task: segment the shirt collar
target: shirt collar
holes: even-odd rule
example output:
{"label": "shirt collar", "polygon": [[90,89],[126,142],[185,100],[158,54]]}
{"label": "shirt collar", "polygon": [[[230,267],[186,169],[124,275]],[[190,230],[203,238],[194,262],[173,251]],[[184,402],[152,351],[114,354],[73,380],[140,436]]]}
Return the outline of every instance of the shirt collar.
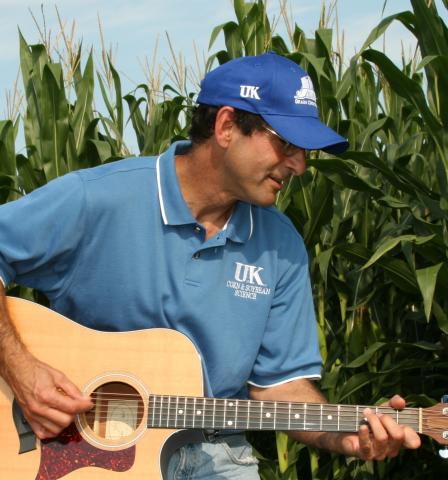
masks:
{"label": "shirt collar", "polygon": [[250,239],[253,233],[254,226],[253,221],[253,206],[244,202],[238,202],[235,207],[234,211],[227,225],[226,232],[226,236],[234,242],[243,243]]}
{"label": "shirt collar", "polygon": [[186,153],[191,146],[191,142],[184,141],[174,143],[167,151],[158,157],[156,166],[157,172],[157,180],[159,200],[162,218],[165,225],[181,225],[195,223],[196,222],[182,195],[176,173],[175,160],[175,155],[181,155]]}
{"label": "shirt collar", "polygon": [[[175,163],[175,155],[181,155],[186,153],[191,147],[191,142],[187,141],[180,141],[172,144],[169,149],[158,157],[156,167],[158,192],[161,214],[163,221],[165,225],[180,225],[193,224],[197,223],[185,201],[182,195],[176,172]],[[227,238],[239,243],[243,243],[251,238],[254,229],[253,220],[253,208],[250,204],[243,202],[238,202],[236,205],[232,215],[228,222],[224,231]]]}

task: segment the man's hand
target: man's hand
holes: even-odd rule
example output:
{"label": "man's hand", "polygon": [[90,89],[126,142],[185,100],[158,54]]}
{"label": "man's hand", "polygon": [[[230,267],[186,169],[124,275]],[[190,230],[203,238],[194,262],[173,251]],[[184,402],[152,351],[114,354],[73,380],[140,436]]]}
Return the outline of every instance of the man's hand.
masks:
{"label": "man's hand", "polygon": [[40,361],[29,352],[21,340],[19,335],[10,319],[6,306],[5,291],[0,281],[0,374],[8,384],[21,408],[24,415],[37,437],[43,439],[56,436],[74,420],[75,414],[90,410],[93,406],[89,397],[83,395],[77,387],[61,372]]}
{"label": "man's hand", "polygon": [[[388,457],[396,457],[402,447],[413,449],[418,448],[421,443],[419,435],[412,428],[398,425],[390,415],[377,415],[369,408],[364,413],[369,425],[362,425],[357,434],[326,432],[288,432],[290,436],[309,445],[349,456],[355,456],[364,460],[382,460]],[[262,388],[250,386],[250,392],[251,398],[262,401],[266,400],[289,401],[318,403],[327,403],[326,399],[313,383],[306,379],[298,379],[270,388]],[[398,410],[405,408],[405,400],[396,394],[386,405]]]}
{"label": "man's hand", "polygon": [[5,376],[25,417],[38,438],[43,439],[56,436],[65,428],[73,422],[75,414],[90,410],[93,406],[89,397],[83,395],[75,385],[61,372],[40,361],[27,352],[21,355],[14,364],[14,368],[7,371]]}
{"label": "man's hand", "polygon": [[[355,456],[364,460],[383,460],[388,457],[394,457],[398,455],[402,447],[411,449],[415,449],[419,447],[421,443],[419,435],[409,427],[398,425],[391,416],[381,414],[377,415],[370,409],[366,409],[364,413],[369,425],[362,425],[357,435],[349,434],[342,434],[341,439],[341,446],[342,453],[351,456]],[[399,410],[405,408],[405,400],[396,394],[386,405]]]}

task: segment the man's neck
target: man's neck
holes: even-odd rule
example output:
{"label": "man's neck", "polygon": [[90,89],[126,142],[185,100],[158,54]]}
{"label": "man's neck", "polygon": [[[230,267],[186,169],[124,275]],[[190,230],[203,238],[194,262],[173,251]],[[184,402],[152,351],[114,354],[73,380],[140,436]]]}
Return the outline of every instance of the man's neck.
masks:
{"label": "man's neck", "polygon": [[216,158],[217,152],[213,152],[213,147],[208,144],[193,147],[186,155],[176,155],[176,172],[182,194],[195,219],[206,229],[206,238],[212,238],[225,226],[233,211],[236,201],[223,191],[220,180],[220,169],[215,167],[219,164],[219,159]]}

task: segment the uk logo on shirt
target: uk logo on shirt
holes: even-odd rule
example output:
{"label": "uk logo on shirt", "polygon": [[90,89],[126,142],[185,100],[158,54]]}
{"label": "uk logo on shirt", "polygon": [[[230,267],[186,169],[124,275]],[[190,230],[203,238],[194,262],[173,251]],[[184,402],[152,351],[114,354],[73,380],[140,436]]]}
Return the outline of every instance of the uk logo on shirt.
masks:
{"label": "uk logo on shirt", "polygon": [[262,278],[262,273],[265,268],[254,265],[249,265],[238,262],[235,262],[234,280],[228,280],[226,286],[234,290],[234,295],[246,299],[256,300],[258,295],[268,295],[271,293],[271,289],[265,284]]}

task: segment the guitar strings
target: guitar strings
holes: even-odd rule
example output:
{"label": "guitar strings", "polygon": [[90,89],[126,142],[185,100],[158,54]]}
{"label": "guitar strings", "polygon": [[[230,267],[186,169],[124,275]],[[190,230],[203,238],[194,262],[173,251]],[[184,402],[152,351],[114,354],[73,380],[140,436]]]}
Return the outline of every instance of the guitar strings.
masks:
{"label": "guitar strings", "polygon": [[[348,409],[365,408],[387,410],[395,412],[398,410],[388,406],[338,404],[326,403],[319,404],[315,403],[297,402],[273,401],[265,401],[245,399],[226,399],[203,397],[167,396],[161,395],[159,396],[151,395],[147,401],[151,404],[155,403],[158,404],[163,403],[163,408],[171,397],[171,405],[176,401],[185,403],[190,407],[196,398],[196,404],[205,403],[209,408],[211,404],[222,405],[228,408],[230,403],[238,404],[239,408],[250,403],[252,405],[265,405],[290,406],[288,405],[301,407],[306,405],[306,408],[330,408],[341,409],[346,408]],[[91,394],[91,398],[105,398],[110,397],[117,398],[124,397],[128,398],[139,399],[143,402],[142,396],[138,394],[117,392],[95,392]],[[400,412],[412,410],[418,411],[420,407],[407,407]]]}
{"label": "guitar strings", "polygon": [[[343,427],[345,423],[357,423],[362,412],[367,407],[380,414],[386,414],[396,417],[398,411],[399,423],[411,426],[420,426],[419,416],[420,408],[407,408],[401,411],[394,410],[390,407],[374,406],[362,406],[323,404],[309,404],[299,403],[277,402],[267,402],[231,399],[211,399],[203,397],[196,397],[196,405],[190,404],[195,401],[195,397],[176,397],[150,396],[147,406],[149,419],[154,424],[171,424],[196,423],[195,419],[202,423],[214,420],[215,424],[224,423],[225,419],[231,419],[233,415],[237,424],[247,424],[247,420],[242,420],[241,415],[250,414],[249,425],[254,428],[254,423],[260,422],[265,427],[267,423],[285,423],[302,424],[305,420],[305,425],[325,423],[327,427],[338,424]],[[135,399],[139,400],[140,404],[137,408],[143,409],[145,404],[140,395],[131,393],[93,392],[92,398],[107,399],[118,402],[122,405],[127,403],[135,409]],[[108,406],[96,406],[95,414],[96,420],[101,421],[107,418],[109,411]],[[440,416],[439,412],[425,409],[423,413],[424,419]],[[175,398],[168,405],[164,404],[168,398]],[[228,405],[233,402],[235,403],[235,410],[228,410],[234,408]],[[304,418],[294,418],[294,415],[300,415]],[[276,417],[267,417],[266,413]],[[264,412],[256,412],[257,408]],[[201,411],[200,417],[196,412]],[[181,409],[183,414],[178,415]]]}
{"label": "guitar strings", "polygon": [[[290,429],[297,429],[301,427],[310,430],[315,427],[318,430],[322,430],[324,425],[326,430],[330,430],[341,431],[346,429],[356,432],[360,417],[349,412],[344,412],[335,418],[327,418],[318,411],[310,411],[301,418],[295,418],[287,411],[279,412],[273,417],[267,417],[259,412],[251,412],[250,418],[240,418],[250,411],[241,411],[237,413],[235,417],[230,413],[224,410],[215,410],[214,414],[203,411],[199,417],[196,410],[190,409],[182,410],[182,414],[178,414],[179,410],[172,408],[168,413],[161,410],[157,410],[149,414],[148,423],[154,426],[196,426],[210,424],[213,426],[221,425],[227,427],[226,421],[232,421],[232,425],[236,428],[246,426],[253,428],[257,428],[266,429],[280,425],[285,429],[290,425]],[[400,423],[408,426],[417,427],[419,422],[415,415],[400,415]],[[95,412],[95,420],[100,422],[108,419],[109,410],[105,409],[98,411]],[[143,415],[141,414],[137,416],[142,419]]]}
{"label": "guitar strings", "polygon": [[[206,399],[204,402],[203,397],[197,399],[196,405],[191,404],[195,397],[170,397],[176,399],[167,404],[167,400],[159,401],[151,401],[151,397],[147,404],[150,409],[166,410],[169,409],[190,409],[194,410],[195,408],[210,409],[215,408],[215,411],[227,411],[235,407],[228,404],[234,401],[236,410],[263,408],[265,410],[272,409],[277,411],[282,410],[306,410],[307,412],[316,411],[328,414],[334,413],[355,412],[357,407],[359,414],[366,408],[385,414],[394,415],[399,414],[400,416],[409,414],[414,415],[419,414],[420,409],[415,407],[408,407],[403,410],[398,410],[385,406],[358,405],[316,404],[288,402],[263,402],[255,400],[225,400],[217,399],[214,403],[213,399]],[[125,402],[134,405],[136,400],[146,404],[142,399],[140,395],[116,393],[91,394],[92,399],[107,399],[107,401],[115,400],[121,403]],[[439,415],[440,413],[423,408],[425,414]]]}
{"label": "guitar strings", "polygon": [[[386,414],[394,415],[398,412],[401,415],[408,413],[418,414],[421,409],[414,407],[408,407],[402,410],[397,410],[387,406],[357,405],[317,404],[289,402],[274,402],[276,401],[263,402],[256,400],[229,400],[217,399],[216,402],[207,398],[204,402],[203,397],[197,398],[196,405],[193,405],[194,397],[170,397],[175,399],[168,404],[166,398],[161,401],[151,401],[151,397],[147,404],[151,409],[155,408],[159,409],[188,408],[202,407],[204,409],[213,409],[211,408],[226,410],[233,408],[229,403],[234,402],[235,406],[238,410],[245,409],[250,409],[259,407],[265,409],[270,408],[278,410],[300,409],[309,411],[314,410],[325,411],[325,413],[351,411],[358,409],[359,413],[366,408]],[[140,395],[116,393],[91,394],[91,398],[99,400],[104,399],[108,401],[113,400],[128,402],[132,404],[139,400],[142,404],[146,402],[142,399]],[[437,415],[439,413],[424,409],[425,413],[433,413]]]}

